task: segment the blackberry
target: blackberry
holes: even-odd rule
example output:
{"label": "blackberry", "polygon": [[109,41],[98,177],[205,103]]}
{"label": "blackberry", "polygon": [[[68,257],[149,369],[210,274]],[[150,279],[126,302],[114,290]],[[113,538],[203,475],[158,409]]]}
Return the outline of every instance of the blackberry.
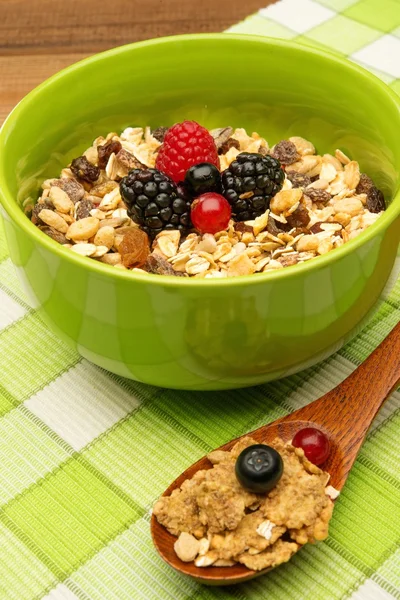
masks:
{"label": "blackberry", "polygon": [[281,190],[284,180],[284,172],[281,168],[279,160],[272,157],[254,153],[240,153],[237,157],[222,174],[223,194],[232,206],[232,215],[235,221],[245,221],[253,219],[262,214],[268,209],[270,201],[274,195]]}
{"label": "blackberry", "polygon": [[120,182],[120,193],[127,207],[128,214],[152,239],[164,229],[177,229],[182,231],[191,227],[190,216],[190,207],[192,199],[187,194],[183,186],[176,186],[168,176],[155,169],[136,169],[131,170]]}

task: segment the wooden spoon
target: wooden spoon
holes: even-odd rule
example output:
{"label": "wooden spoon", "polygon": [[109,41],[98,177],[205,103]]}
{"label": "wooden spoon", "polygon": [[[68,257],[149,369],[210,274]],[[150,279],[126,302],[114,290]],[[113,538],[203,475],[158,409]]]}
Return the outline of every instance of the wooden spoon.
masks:
{"label": "wooden spoon", "polygon": [[[379,409],[390,394],[400,382],[400,322],[369,357],[351,375],[335,388],[317,400],[291,414],[259,428],[247,434],[260,443],[270,443],[278,436],[285,441],[290,441],[298,430],[306,426],[314,426],[326,433],[331,443],[330,456],[322,468],[331,474],[330,485],[339,490],[342,488],[370,426]],[[154,544],[161,556],[168,564],[181,573],[195,578],[199,582],[213,585],[228,585],[238,583],[259,576],[267,571],[253,571],[240,564],[228,567],[197,567],[192,563],[182,562],[175,553],[173,545],[177,538],[173,536],[152,515],[151,530]],[[169,486],[163,495],[169,495],[187,479],[192,477],[200,469],[208,469],[213,467],[207,457],[203,457],[184,472]],[[218,448],[222,450],[229,450],[241,438],[237,438]]]}

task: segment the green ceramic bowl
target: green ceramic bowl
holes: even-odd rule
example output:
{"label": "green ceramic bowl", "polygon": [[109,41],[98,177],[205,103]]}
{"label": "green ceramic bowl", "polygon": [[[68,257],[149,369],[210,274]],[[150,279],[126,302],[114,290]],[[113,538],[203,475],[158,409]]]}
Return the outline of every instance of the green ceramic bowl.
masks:
{"label": "green ceramic bowl", "polygon": [[[400,239],[400,100],[382,82],[357,66],[316,50],[273,39],[222,34],[173,37],[125,46],[92,57],[62,71],[31,92],[12,112],[0,133],[0,182],[5,228],[11,256],[32,301],[53,330],[89,360],[117,374],[158,386],[192,389],[224,389],[257,384],[295,372],[325,357],[347,340],[376,303],[392,269]],[[304,264],[269,273],[223,280],[191,280],[125,272],[79,256],[55,243],[26,219],[20,206],[27,197],[36,197],[42,180],[54,176],[99,135],[131,125],[166,125],[192,118],[209,127],[232,125],[261,133],[272,144],[293,134],[311,139],[321,154],[339,148],[356,159],[383,190],[390,207],[369,230],[335,251]]]}

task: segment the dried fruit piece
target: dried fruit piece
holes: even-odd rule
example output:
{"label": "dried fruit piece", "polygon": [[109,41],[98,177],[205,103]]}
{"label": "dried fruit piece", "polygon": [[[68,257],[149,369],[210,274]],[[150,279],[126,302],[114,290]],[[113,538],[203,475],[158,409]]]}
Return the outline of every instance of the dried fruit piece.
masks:
{"label": "dried fruit piece", "polygon": [[276,236],[280,233],[289,231],[292,228],[289,224],[278,221],[273,218],[269,215],[268,218],[267,227],[267,231],[271,234],[275,236]]}
{"label": "dried fruit piece", "polygon": [[294,188],[300,188],[298,187],[304,188],[308,186],[312,183],[311,179],[308,175],[299,173],[294,171],[286,171],[286,175],[289,180]]}
{"label": "dried fruit piece", "polygon": [[51,180],[51,186],[55,186],[59,187],[68,194],[69,197],[74,204],[83,198],[85,191],[84,187],[78,182],[74,179],[70,178],[62,178],[58,179]]}
{"label": "dried fruit piece", "polygon": [[66,244],[67,240],[64,234],[58,231],[52,227],[45,225],[39,225],[38,227],[41,231],[47,235],[55,241],[61,244]]}
{"label": "dried fruit piece", "polygon": [[127,232],[124,236],[122,241],[120,244],[118,249],[121,256],[123,265],[128,268],[141,267],[145,264],[150,252],[150,248],[149,237],[145,232],[138,228],[132,228],[132,230]]}
{"label": "dried fruit piece", "polygon": [[[233,127],[227,127],[223,128],[217,128],[210,131],[210,133],[214,140],[217,149],[219,154],[223,153],[222,152],[222,148],[226,142],[230,139],[233,133]],[[238,141],[239,147],[240,150],[240,145]]]}
{"label": "dried fruit piece", "polygon": [[247,233],[245,232],[252,233],[253,233],[253,229],[252,226],[248,225],[244,222],[240,222],[235,222],[234,225],[234,230],[241,233]]}
{"label": "dried fruit piece", "polygon": [[287,223],[289,228],[298,227],[306,227],[310,221],[310,216],[308,211],[304,205],[300,203],[298,207],[290,215],[286,216]]}
{"label": "dried fruit piece", "polygon": [[125,149],[123,147],[116,156],[116,158],[121,165],[129,170],[135,168],[139,168],[143,169],[147,168],[145,164],[141,162],[132,154]]}
{"label": "dried fruit piece", "polygon": [[77,204],[75,212],[75,218],[77,221],[86,218],[90,216],[91,209],[92,211],[94,207],[94,205],[91,201],[87,199],[83,199]]}
{"label": "dried fruit piece", "polygon": [[43,209],[54,210],[54,207],[51,201],[47,199],[43,200],[45,201],[38,201],[33,208],[31,218],[32,223],[36,225],[44,225],[44,222],[39,218],[39,214]]}
{"label": "dried fruit piece", "polygon": [[155,254],[152,254],[148,256],[146,263],[141,267],[146,271],[150,273],[162,275],[183,276],[183,273],[178,272],[174,270],[170,263],[163,258],[159,255]]}
{"label": "dried fruit piece", "polygon": [[108,160],[113,152],[116,156],[122,148],[120,141],[111,139],[104,144],[97,147],[98,159],[98,167],[101,169],[105,169],[107,165]]}
{"label": "dried fruit piece", "polygon": [[162,127],[155,128],[157,129],[151,131],[151,135],[158,141],[162,143],[163,143],[165,135],[167,132],[169,128],[161,126]]}
{"label": "dried fruit piece", "polygon": [[304,194],[308,196],[313,202],[318,202],[326,204],[326,203],[330,201],[331,197],[331,194],[325,190],[311,187],[307,187],[304,191]]}
{"label": "dried fruit piece", "polygon": [[283,140],[276,144],[272,152],[272,156],[280,161],[284,165],[288,165],[292,164],[296,162],[300,159],[297,149],[294,143],[288,140]]}
{"label": "dried fruit piece", "polygon": [[366,174],[365,173],[361,173],[359,182],[356,188],[356,194],[360,194],[365,193],[368,195],[369,192],[375,187],[373,182],[371,178]]}
{"label": "dried fruit piece", "polygon": [[386,206],[383,194],[380,190],[374,187],[367,193],[367,199],[366,206],[369,211],[373,213],[378,213],[385,210]]}
{"label": "dried fruit piece", "polygon": [[[224,143],[218,151],[219,154],[227,154],[231,148],[235,148],[236,150],[240,150],[240,145],[239,141],[234,138],[231,137]],[[259,151],[261,154],[261,149]]]}
{"label": "dried fruit piece", "polygon": [[92,183],[97,180],[100,174],[100,169],[96,166],[92,164],[87,160],[86,156],[82,155],[82,156],[75,158],[71,163],[70,169],[78,179],[80,179]]}

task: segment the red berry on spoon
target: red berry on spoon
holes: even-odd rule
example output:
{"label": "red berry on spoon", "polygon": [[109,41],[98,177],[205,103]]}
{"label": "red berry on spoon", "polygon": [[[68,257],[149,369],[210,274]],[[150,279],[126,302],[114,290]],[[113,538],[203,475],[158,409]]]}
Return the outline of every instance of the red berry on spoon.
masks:
{"label": "red berry on spoon", "polygon": [[320,465],[326,461],[330,452],[330,444],[326,435],[319,430],[313,427],[307,427],[298,431],[295,435],[292,441],[292,445],[296,447],[302,448],[307,459],[315,465]]}
{"label": "red berry on spoon", "polygon": [[191,205],[191,219],[194,226],[200,233],[209,233],[213,234],[228,228],[229,222],[231,215],[231,207],[228,201],[220,194],[212,192],[208,192],[199,196]]}

